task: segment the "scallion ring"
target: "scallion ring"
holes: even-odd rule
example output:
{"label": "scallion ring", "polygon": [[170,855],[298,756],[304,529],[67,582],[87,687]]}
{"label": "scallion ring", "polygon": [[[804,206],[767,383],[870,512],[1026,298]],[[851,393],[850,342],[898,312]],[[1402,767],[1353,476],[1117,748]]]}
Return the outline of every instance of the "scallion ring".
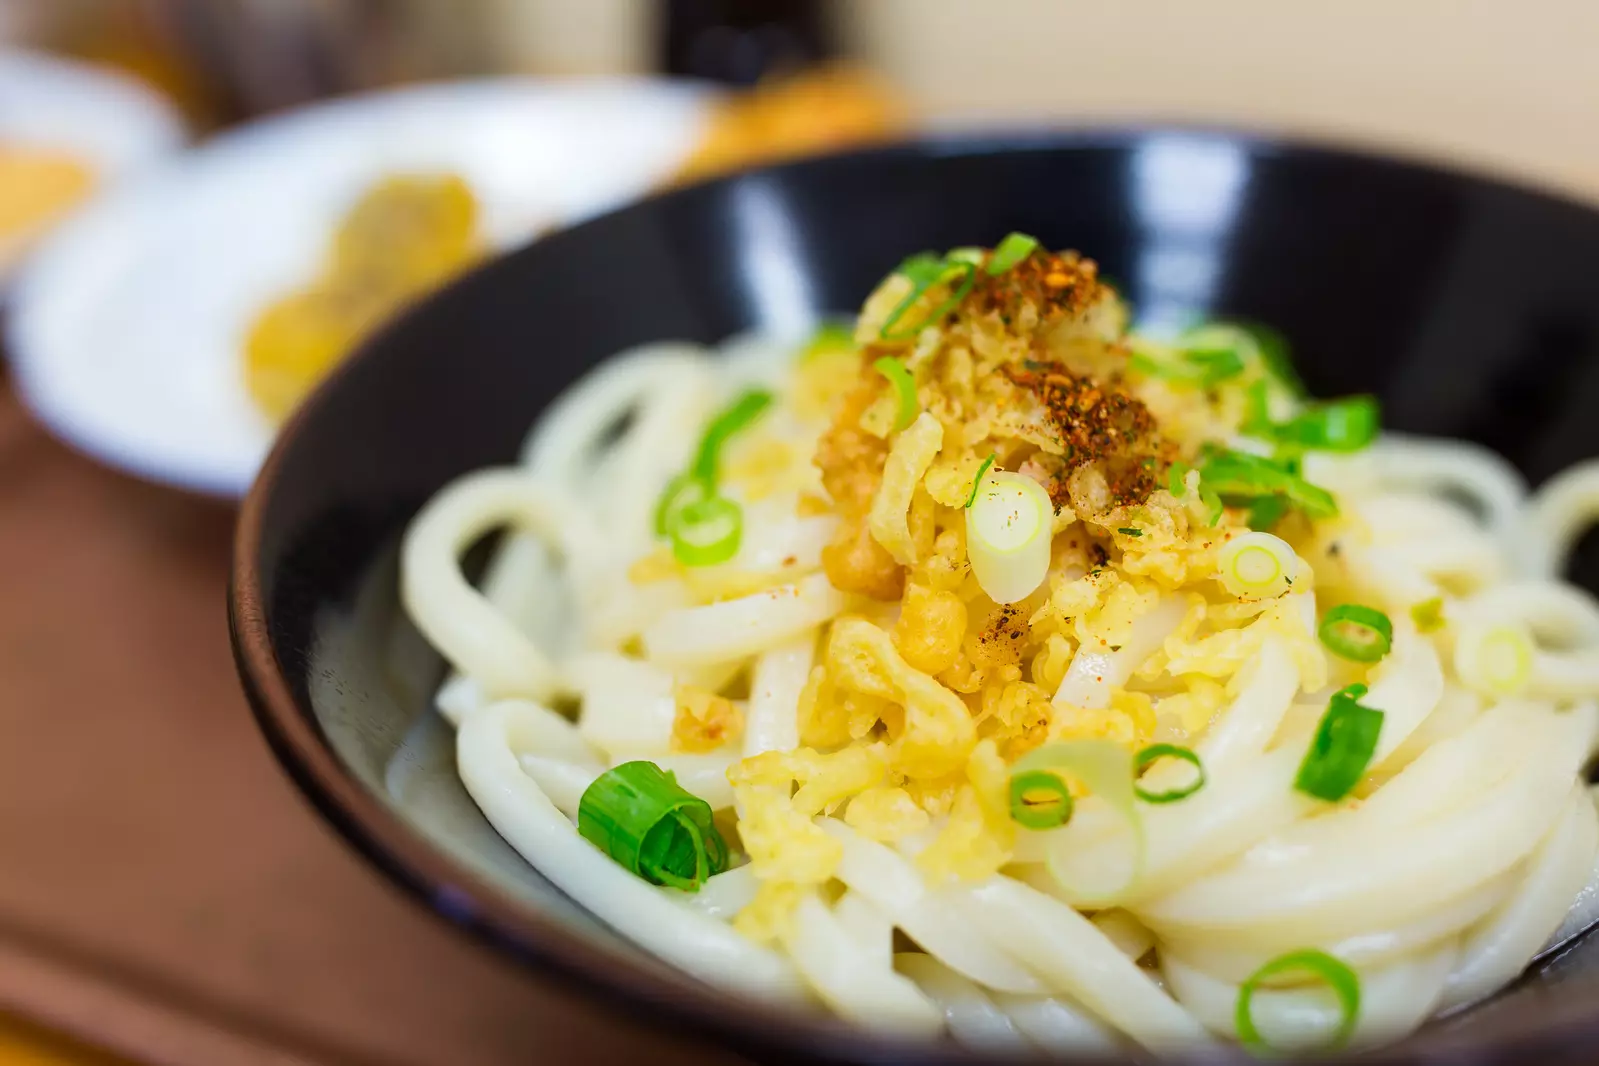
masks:
{"label": "scallion ring", "polygon": [[[884,321],[879,333],[881,339],[891,341],[907,340],[915,337],[926,327],[935,323],[960,304],[975,286],[977,269],[975,262],[963,257],[939,257],[926,252],[903,261],[896,272],[908,278],[912,285],[911,291],[895,306]],[[933,287],[951,281],[958,277],[962,279],[950,295],[922,320],[910,326],[896,328],[908,311]]]}
{"label": "scallion ring", "polygon": [[1483,624],[1474,622],[1462,626],[1454,648],[1454,663],[1457,673],[1465,684],[1476,691],[1495,696],[1512,696],[1523,690],[1531,680],[1536,648],[1531,636],[1523,626],[1510,624]]}
{"label": "scallion ring", "polygon": [[1187,463],[1180,460],[1172,463],[1168,471],[1167,482],[1167,490],[1174,497],[1181,499],[1187,494],[1186,478],[1190,468]]}
{"label": "scallion ring", "polygon": [[1368,692],[1366,685],[1357,684],[1346,687],[1332,696],[1296,777],[1295,789],[1328,802],[1339,802],[1352,791],[1364,775],[1376,750],[1384,718],[1384,711],[1362,705],[1357,701]]}
{"label": "scallion ring", "polygon": [[675,476],[668,484],[657,504],[654,517],[654,526],[657,536],[668,536],[679,521],[682,511],[690,505],[702,501],[715,492],[706,482],[687,471]]}
{"label": "scallion ring", "polygon": [[1263,599],[1276,597],[1287,591],[1298,571],[1298,557],[1286,542],[1269,533],[1253,531],[1232,539],[1222,548],[1217,557],[1218,577],[1224,588],[1233,595],[1242,598]]}
{"label": "scallion ring", "polygon": [[897,406],[893,429],[900,432],[914,422],[919,412],[919,403],[914,379],[902,360],[885,355],[873,362],[873,368],[885,378],[895,393]]}
{"label": "scallion ring", "polygon": [[[1164,804],[1179,801],[1199,791],[1206,783],[1205,771],[1199,755],[1187,747],[1166,743],[1148,745],[1136,754],[1133,765],[1134,789],[1137,796],[1146,802],[1154,804]],[[1138,783],[1138,779],[1146,769],[1165,758],[1177,759],[1190,764],[1196,771],[1191,783],[1162,791],[1148,791]]]}
{"label": "scallion ring", "polygon": [[1435,596],[1411,607],[1411,616],[1419,631],[1423,633],[1432,633],[1443,627],[1446,622],[1443,612],[1444,606],[1443,598]]}
{"label": "scallion ring", "polygon": [[1009,784],[1009,806],[1012,820],[1027,829],[1044,830],[1056,828],[1067,823],[1073,814],[1073,799],[1067,786],[1058,774],[1045,770],[1031,770],[1012,775]]}
{"label": "scallion ring", "polygon": [[1381,660],[1391,650],[1393,633],[1392,624],[1387,615],[1373,608],[1357,604],[1341,604],[1332,608],[1326,613],[1318,631],[1321,642],[1336,655],[1353,662],[1372,663]]}
{"label": "scallion ring", "polygon": [[1376,398],[1369,396],[1356,396],[1339,400],[1313,404],[1286,423],[1272,427],[1272,437],[1281,443],[1297,445],[1303,448],[1339,452],[1352,452],[1364,449],[1376,438],[1380,424],[1380,411]]}
{"label": "scallion ring", "polygon": [[1318,978],[1328,986],[1339,1001],[1342,1015],[1338,1029],[1326,1050],[1333,1050],[1346,1044],[1355,1033],[1359,1019],[1362,997],[1359,977],[1350,966],[1328,953],[1313,948],[1288,953],[1269,961],[1248,978],[1239,988],[1234,1020],[1239,1040],[1245,1047],[1262,1050],[1270,1048],[1253,1021],[1251,1007],[1254,994],[1269,980],[1291,974],[1306,973]]}
{"label": "scallion ring", "polygon": [[1017,473],[999,472],[980,477],[976,498],[966,511],[967,555],[978,585],[998,604],[1015,603],[1027,597],[1045,581],[1051,558],[1054,511],[1050,496],[1037,481]]}
{"label": "scallion ring", "polygon": [[710,877],[726,868],[727,848],[712,820],[710,804],[680,787],[673,776],[649,761],[632,761],[605,771],[587,788],[580,799],[577,823],[579,833],[628,871],[652,883],[694,893]]}
{"label": "scallion ring", "polygon": [[963,507],[969,510],[973,505],[984,476],[994,465],[996,457],[992,452],[980,465],[973,480],[971,490]]}
{"label": "scallion ring", "polygon": [[1037,238],[1017,232],[1011,232],[995,248],[985,267],[985,272],[991,276],[997,276],[1007,272],[1023,261],[1037,249],[1040,243]]}
{"label": "scallion ring", "polygon": [[1083,899],[1109,904],[1140,878],[1146,859],[1145,831],[1134,788],[1131,760],[1124,745],[1108,740],[1078,740],[1049,743],[1023,756],[1012,767],[1013,776],[1041,769],[1058,774],[1087,791],[1086,801],[1104,805],[1125,824],[1127,832],[1123,838],[1128,850],[1125,863],[1104,863],[1102,853],[1093,849],[1089,859],[1069,830],[1050,843],[1045,863],[1053,878]]}
{"label": "scallion ring", "polygon": [[713,418],[701,440],[691,472],[712,487],[717,483],[721,450],[728,439],[752,423],[773,401],[773,393],[763,389],[753,389],[745,392]]}
{"label": "scallion ring", "polygon": [[726,562],[737,553],[742,538],[742,509],[735,503],[722,496],[711,495],[682,507],[670,532],[673,555],[682,565],[695,567],[715,565]]}

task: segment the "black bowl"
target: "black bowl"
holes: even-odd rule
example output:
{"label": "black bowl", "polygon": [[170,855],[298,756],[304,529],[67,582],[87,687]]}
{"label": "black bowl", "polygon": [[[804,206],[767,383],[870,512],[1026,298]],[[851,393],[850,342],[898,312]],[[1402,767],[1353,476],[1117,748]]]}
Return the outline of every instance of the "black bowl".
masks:
{"label": "black bowl", "polygon": [[[563,387],[607,355],[649,340],[680,338],[709,343],[751,328],[782,328],[831,312],[848,312],[909,251],[993,242],[1012,229],[1095,256],[1146,314],[1222,311],[1275,324],[1294,342],[1304,376],[1318,393],[1377,392],[1393,427],[1487,442],[1537,480],[1599,450],[1599,214],[1568,201],[1428,166],[1228,134],[1153,130],[978,140],[938,140],[778,167],[661,196],[554,235],[478,271],[391,325],[321,388],[287,426],[244,508],[237,544],[230,610],[239,669],[266,736],[311,800],[368,858],[436,910],[532,968],[555,972],[630,1011],[764,1055],[793,1059],[980,1061],[954,1047],[910,1049],[833,1022],[738,1006],[643,955],[542,879],[497,837],[455,781],[449,731],[425,709],[443,668],[397,611],[394,545],[405,522],[433,492],[464,471],[512,460],[528,424]],[[1589,1062],[1599,1050],[1599,989],[1591,982],[1599,945],[1582,944],[1489,1005],[1429,1029],[1370,1061]],[[1599,568],[1578,563],[1591,588]]]}

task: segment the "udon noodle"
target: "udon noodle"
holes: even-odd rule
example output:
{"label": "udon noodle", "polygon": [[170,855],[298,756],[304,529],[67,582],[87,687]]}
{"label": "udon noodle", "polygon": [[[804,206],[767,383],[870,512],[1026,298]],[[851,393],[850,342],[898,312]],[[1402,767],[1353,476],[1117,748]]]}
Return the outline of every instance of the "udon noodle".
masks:
{"label": "udon noodle", "polygon": [[[1534,493],[1506,461],[1472,444],[1377,433],[1370,399],[1316,403],[1305,396],[1270,331],[1216,322],[1161,341],[1127,332],[1125,306],[1088,261],[1014,235],[996,250],[915,256],[878,286],[851,330],[824,329],[809,343],[658,344],[613,357],[566,391],[533,427],[519,464],[465,475],[438,494],[408,529],[402,556],[404,606],[453,669],[435,703],[455,727],[460,778],[497,831],[547,877],[649,952],[734,993],[828,1009],[865,1026],[1001,1049],[1175,1048],[1222,1038],[1290,1050],[1386,1042],[1499,989],[1521,972],[1592,889],[1599,825],[1583,775],[1599,721],[1599,603],[1558,578],[1566,555],[1599,510],[1599,463],[1572,469]],[[461,555],[485,534],[507,531],[479,589],[462,573]],[[627,796],[656,813],[630,828]]]}

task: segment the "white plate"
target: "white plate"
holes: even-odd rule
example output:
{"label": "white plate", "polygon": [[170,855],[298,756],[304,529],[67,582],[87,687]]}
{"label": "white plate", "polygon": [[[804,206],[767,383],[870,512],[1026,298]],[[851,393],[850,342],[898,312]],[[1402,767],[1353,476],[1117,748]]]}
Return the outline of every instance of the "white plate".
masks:
{"label": "white plate", "polygon": [[363,189],[383,174],[404,170],[450,170],[466,177],[483,205],[486,229],[500,248],[521,243],[546,226],[572,222],[641,195],[664,180],[695,146],[705,115],[705,95],[697,89],[650,81],[540,82],[513,80],[434,85],[349,98],[239,128],[160,168],[92,206],[61,228],[31,260],[18,282],[8,339],[16,382],[24,399],[59,436],[104,461],[147,478],[214,495],[236,497],[245,493],[271,443],[272,429],[247,396],[242,374],[242,341],[251,321],[267,301],[312,277],[338,218]]}
{"label": "white plate", "polygon": [[[0,142],[65,150],[84,160],[94,171],[97,188],[101,190],[182,146],[184,127],[172,107],[155,93],[135,81],[101,69],[19,49],[0,47]],[[37,234],[0,239],[0,289]]]}

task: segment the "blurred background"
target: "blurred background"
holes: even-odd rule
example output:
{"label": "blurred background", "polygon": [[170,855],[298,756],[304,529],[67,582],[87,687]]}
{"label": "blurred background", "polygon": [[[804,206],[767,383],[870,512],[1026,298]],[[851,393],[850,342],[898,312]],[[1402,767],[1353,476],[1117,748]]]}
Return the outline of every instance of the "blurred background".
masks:
{"label": "blurred background", "polygon": [[140,1062],[193,1066],[300,1063],[716,1062],[719,1054],[637,1031],[480,953],[394,893],[330,838],[281,778],[252,724],[234,678],[222,610],[234,509],[281,418],[370,328],[480,257],[647,192],[756,163],[936,128],[1169,121],[1274,130],[1468,165],[1587,199],[1599,198],[1599,5],[1589,0],[1346,0],[1338,5],[1239,0],[0,0],[0,320],[7,365],[0,392],[0,1065]]}

